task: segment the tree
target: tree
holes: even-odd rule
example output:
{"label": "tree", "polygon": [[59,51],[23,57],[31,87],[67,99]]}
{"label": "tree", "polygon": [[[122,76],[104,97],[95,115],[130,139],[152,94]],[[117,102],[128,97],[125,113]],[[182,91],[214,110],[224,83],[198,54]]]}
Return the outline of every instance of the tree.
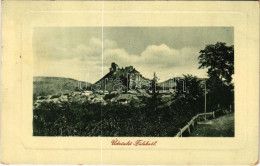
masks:
{"label": "tree", "polygon": [[177,89],[175,97],[173,100],[172,106],[173,108],[181,111],[186,113],[188,112],[193,114],[191,115],[194,115],[202,111],[203,109],[204,102],[203,98],[204,94],[203,91],[203,87],[204,81],[203,81],[195,76],[189,75],[184,75],[182,79],[178,79],[177,82],[176,91]]}
{"label": "tree", "polygon": [[200,66],[198,67],[201,68],[207,68],[209,77],[213,79],[220,79],[222,83],[230,84],[232,80],[232,76],[234,73],[234,47],[233,45],[229,46],[226,46],[226,43],[218,42],[214,45],[207,45],[204,50],[200,50],[200,56],[198,57]]}
{"label": "tree", "polygon": [[232,103],[233,105],[234,97],[234,90],[233,92],[234,87],[232,81],[232,76],[234,73],[234,47],[233,45],[229,46],[226,46],[226,43],[218,42],[214,45],[207,45],[204,50],[200,50],[200,56],[198,57],[200,66],[198,67],[201,68],[206,68],[208,69],[207,73],[208,73],[209,78],[207,82],[208,100],[208,105],[209,109],[215,109],[219,106],[223,108],[228,108]]}

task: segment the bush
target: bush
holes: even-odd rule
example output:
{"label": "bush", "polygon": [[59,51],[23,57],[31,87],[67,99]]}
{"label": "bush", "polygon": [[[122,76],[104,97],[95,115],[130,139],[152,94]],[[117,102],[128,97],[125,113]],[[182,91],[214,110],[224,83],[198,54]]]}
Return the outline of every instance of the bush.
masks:
{"label": "bush", "polygon": [[106,94],[103,99],[105,100],[109,100],[117,96],[117,94]]}
{"label": "bush", "polygon": [[52,95],[50,98],[50,99],[59,98],[61,96],[59,95]]}
{"label": "bush", "polygon": [[87,101],[82,103],[78,102],[63,102],[59,104],[51,102],[49,103],[43,103],[38,107],[34,109],[33,132],[34,136],[173,136],[177,133],[179,128],[183,127],[195,113],[191,113],[187,110],[182,110],[174,109],[174,107],[168,106],[162,106],[160,96],[155,94],[152,98],[147,98],[142,106],[135,107],[131,104],[125,105],[118,103],[112,103],[110,102],[106,105],[90,103]]}

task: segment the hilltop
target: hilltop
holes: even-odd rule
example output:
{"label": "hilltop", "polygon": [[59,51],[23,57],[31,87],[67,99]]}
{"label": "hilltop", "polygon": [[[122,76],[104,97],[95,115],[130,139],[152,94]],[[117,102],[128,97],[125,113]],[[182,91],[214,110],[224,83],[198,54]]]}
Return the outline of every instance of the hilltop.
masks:
{"label": "hilltop", "polygon": [[[166,89],[173,88],[177,86],[178,86],[178,84],[182,86],[183,85],[185,85],[185,78],[184,76],[182,77],[174,77],[162,82],[158,83],[158,87],[161,89],[164,89],[162,88]],[[205,86],[204,85],[205,78],[199,78],[195,77],[199,80],[200,80],[200,82],[201,86]]]}
{"label": "hilltop", "polygon": [[123,91],[131,89],[134,89],[137,84],[137,87],[141,87],[145,84],[150,83],[151,80],[142,76],[143,75],[132,66],[128,66],[124,68],[119,68],[119,67],[114,61],[111,65],[110,70],[105,76],[95,83],[95,85],[103,85],[100,87],[104,88],[100,90],[112,91],[116,89],[122,89]]}
{"label": "hilltop", "polygon": [[180,77],[173,77],[175,78],[171,78],[165,81],[158,83],[158,86],[162,88],[162,87],[167,88],[172,88],[177,85],[176,84],[176,83],[184,78]]}

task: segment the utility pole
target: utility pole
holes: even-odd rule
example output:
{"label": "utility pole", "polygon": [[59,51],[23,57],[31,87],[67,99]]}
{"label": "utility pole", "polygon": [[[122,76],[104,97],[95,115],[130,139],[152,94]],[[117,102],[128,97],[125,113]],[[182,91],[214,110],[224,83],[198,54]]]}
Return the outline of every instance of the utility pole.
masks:
{"label": "utility pole", "polygon": [[156,90],[156,85],[157,87],[156,83],[157,85],[157,79],[155,71],[154,73],[154,77],[152,81],[152,93],[155,94]]}
{"label": "utility pole", "polygon": [[[205,95],[204,93],[205,99],[205,107],[204,112],[206,113],[206,77],[205,80],[205,89],[204,87],[205,91]],[[206,115],[205,116],[205,121],[206,119]]]}

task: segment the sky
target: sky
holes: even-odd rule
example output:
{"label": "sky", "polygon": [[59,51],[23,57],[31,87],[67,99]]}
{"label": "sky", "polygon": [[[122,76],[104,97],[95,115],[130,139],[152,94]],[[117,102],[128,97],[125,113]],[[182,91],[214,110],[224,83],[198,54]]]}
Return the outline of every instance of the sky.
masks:
{"label": "sky", "polygon": [[94,83],[107,73],[112,62],[118,63],[119,68],[132,65],[146,78],[152,78],[155,71],[157,76],[162,81],[166,80],[174,76],[181,76],[184,74],[191,74],[198,77],[206,77],[206,69],[198,69],[199,66],[198,61],[199,51],[205,48],[206,45],[218,42],[224,42],[228,45],[234,45],[233,27],[103,27],[103,42],[102,39],[102,27],[35,27],[33,34],[34,76],[50,76],[72,78],[78,80]]}

